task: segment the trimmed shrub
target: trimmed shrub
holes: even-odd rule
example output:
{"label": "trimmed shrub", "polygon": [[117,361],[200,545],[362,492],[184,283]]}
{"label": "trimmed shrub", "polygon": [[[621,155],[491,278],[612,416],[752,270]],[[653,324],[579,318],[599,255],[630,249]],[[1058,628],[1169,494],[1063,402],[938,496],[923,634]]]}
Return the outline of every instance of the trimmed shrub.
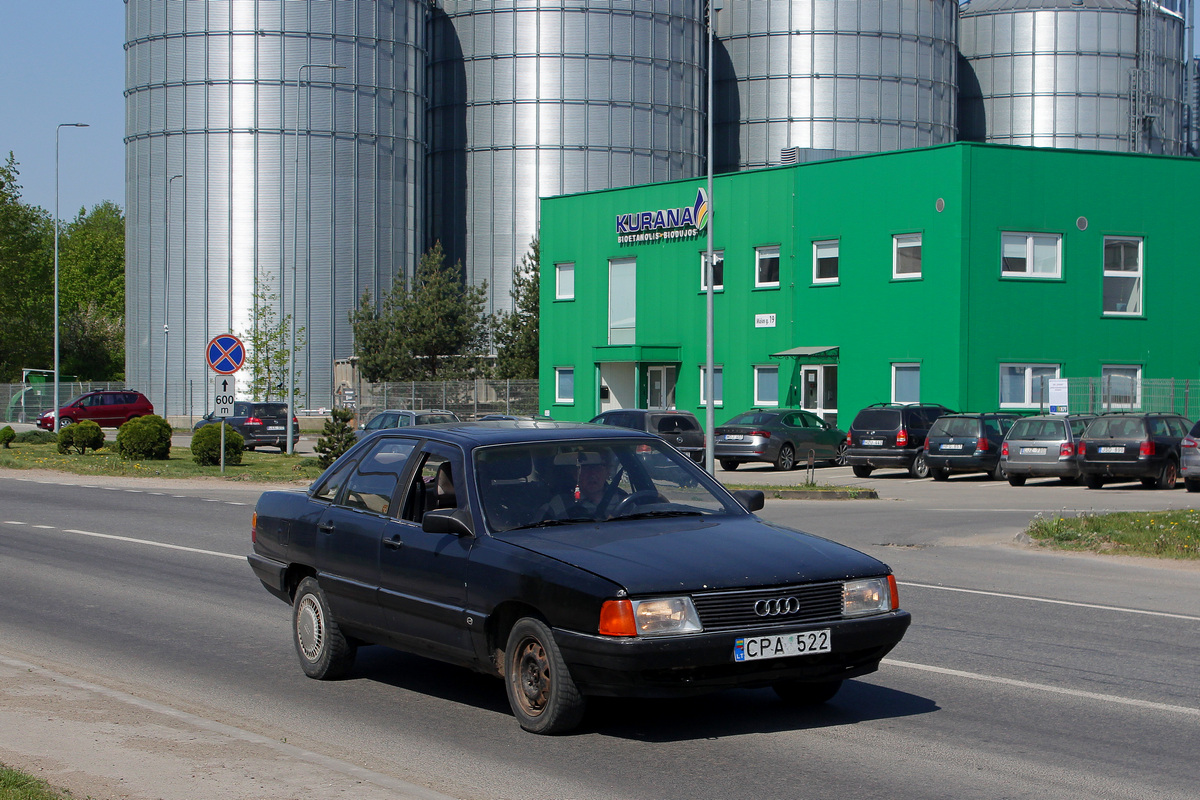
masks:
{"label": "trimmed shrub", "polygon": [[73,450],[81,455],[85,453],[88,449],[97,450],[105,445],[105,436],[98,423],[92,420],[84,420],[76,424],[68,426],[60,431],[57,448],[59,453],[66,454]]}
{"label": "trimmed shrub", "polygon": [[323,469],[327,468],[342,454],[351,448],[357,441],[353,427],[349,424],[353,416],[353,410],[336,408],[331,411],[331,418],[325,421],[323,428],[323,435],[313,447],[318,455],[318,465]]}
{"label": "trimmed shrub", "polygon": [[11,443],[16,438],[16,434],[14,430],[11,426],[7,425],[0,429],[0,446],[7,449]]}
{"label": "trimmed shrub", "polygon": [[122,458],[131,460],[140,459],[165,460],[169,458],[172,430],[169,424],[160,416],[152,414],[132,419],[120,426],[116,439],[116,451]]}
{"label": "trimmed shrub", "polygon": [[37,429],[22,432],[17,434],[13,442],[19,444],[45,444],[57,442],[57,435],[48,431]]}
{"label": "trimmed shrub", "polygon": [[219,424],[209,424],[202,427],[193,434],[191,445],[191,453],[195,463],[205,466],[220,465],[220,451],[221,425],[225,430],[225,465],[241,465],[244,446],[244,437],[226,422]]}

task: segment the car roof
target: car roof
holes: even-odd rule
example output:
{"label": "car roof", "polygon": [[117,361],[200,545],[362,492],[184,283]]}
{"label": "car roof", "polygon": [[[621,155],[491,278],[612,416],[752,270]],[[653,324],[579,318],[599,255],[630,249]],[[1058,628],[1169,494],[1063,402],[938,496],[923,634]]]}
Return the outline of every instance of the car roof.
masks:
{"label": "car roof", "polygon": [[487,421],[441,423],[414,428],[384,429],[373,432],[362,440],[384,437],[422,438],[454,444],[467,449],[490,445],[532,442],[556,442],[578,440],[625,438],[632,439],[658,438],[643,431],[596,424],[534,420],[491,420]]}

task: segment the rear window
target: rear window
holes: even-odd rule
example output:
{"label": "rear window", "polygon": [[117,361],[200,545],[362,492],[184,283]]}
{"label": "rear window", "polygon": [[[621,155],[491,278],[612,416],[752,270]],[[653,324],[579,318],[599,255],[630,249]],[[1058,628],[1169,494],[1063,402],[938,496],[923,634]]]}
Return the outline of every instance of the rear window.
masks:
{"label": "rear window", "polygon": [[262,417],[287,417],[287,405],[284,403],[258,403],[253,405],[253,412],[255,416]]}
{"label": "rear window", "polygon": [[1145,431],[1142,420],[1138,418],[1097,418],[1088,429],[1088,437],[1135,438],[1143,437]]}
{"label": "rear window", "polygon": [[1200,422],[1197,422],[1191,430],[1189,436],[1196,437],[1200,436]]}
{"label": "rear window", "polygon": [[890,430],[900,428],[900,409],[893,409],[876,408],[878,409],[865,409],[859,412],[852,427],[878,430]]}
{"label": "rear window", "polygon": [[1061,440],[1066,438],[1065,422],[1061,420],[1035,419],[1022,419],[1014,423],[1008,438],[1013,439],[1024,439]]}
{"label": "rear window", "polygon": [[975,418],[951,417],[942,417],[935,421],[929,433],[931,437],[941,436],[956,437],[975,437],[979,435],[979,420]]}
{"label": "rear window", "polygon": [[447,423],[456,421],[452,415],[446,414],[422,414],[417,416],[417,424],[428,424]]}
{"label": "rear window", "polygon": [[747,412],[736,416],[724,424],[729,425],[744,425],[748,426],[759,425],[766,425],[772,423],[778,415],[773,413],[761,412]]}
{"label": "rear window", "polygon": [[659,433],[674,433],[694,431],[699,430],[697,422],[689,417],[681,415],[670,415],[659,417],[652,422],[655,431]]}

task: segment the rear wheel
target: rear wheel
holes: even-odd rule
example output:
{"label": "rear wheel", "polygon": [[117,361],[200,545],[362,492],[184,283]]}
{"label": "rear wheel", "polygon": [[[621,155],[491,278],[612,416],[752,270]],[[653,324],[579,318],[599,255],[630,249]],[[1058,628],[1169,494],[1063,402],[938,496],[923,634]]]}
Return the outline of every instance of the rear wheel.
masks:
{"label": "rear wheel", "polygon": [[932,468],[931,472],[933,479],[940,482],[948,480],[950,474],[948,469],[940,468]]}
{"label": "rear wheel", "polygon": [[1078,485],[1081,481],[1081,476],[1059,476],[1059,482],[1064,485]]}
{"label": "rear wheel", "polygon": [[848,446],[844,440],[837,447],[832,463],[838,466],[844,466],[846,462]]}
{"label": "rear wheel", "polygon": [[740,462],[733,459],[720,459],[721,468],[727,471],[735,471],[738,467]]}
{"label": "rear wheel", "polygon": [[868,478],[873,471],[873,467],[866,465],[852,465],[852,470],[854,475],[859,478]]}
{"label": "rear wheel", "polygon": [[1002,466],[999,462],[994,469],[988,474],[988,478],[992,480],[1003,480],[1006,476]]}
{"label": "rear wheel", "polygon": [[1084,483],[1088,489],[1101,489],[1104,483],[1104,479],[1098,475],[1086,475],[1084,478]]}
{"label": "rear wheel", "polygon": [[782,680],[773,684],[772,688],[783,701],[789,705],[800,707],[807,707],[819,705],[828,701],[838,692],[842,684],[842,680],[837,680],[822,682],[807,682],[795,680]]}
{"label": "rear wheel", "polygon": [[792,445],[788,444],[784,444],[781,448],[779,455],[775,463],[775,469],[779,471],[789,471],[793,469],[795,465],[795,454]]}
{"label": "rear wheel", "polygon": [[508,638],[505,654],[505,684],[511,708],[522,728],[533,733],[546,734],[563,733],[576,727],[582,719],[586,702],[571,677],[551,632],[542,621],[532,618],[523,618],[515,624]]}
{"label": "rear wheel", "polygon": [[1025,485],[1027,478],[1025,475],[1014,475],[1010,474],[1006,477],[1011,486],[1017,487]]}
{"label": "rear wheel", "polygon": [[1175,489],[1178,481],[1178,466],[1173,458],[1169,458],[1164,465],[1162,470],[1156,481],[1156,487],[1160,489],[1171,490]]}
{"label": "rear wheel", "polygon": [[1185,479],[1185,487],[1188,492],[1200,492],[1200,479],[1190,478]]}
{"label": "rear wheel", "polygon": [[352,668],[358,647],[344,636],[331,613],[323,591],[315,578],[306,576],[297,588],[293,604],[293,630],[295,647],[305,674],[312,678],[323,680],[331,680],[345,676]]}
{"label": "rear wheel", "polygon": [[914,478],[921,479],[927,478],[930,473],[930,469],[923,453],[918,453],[909,468],[910,475]]}

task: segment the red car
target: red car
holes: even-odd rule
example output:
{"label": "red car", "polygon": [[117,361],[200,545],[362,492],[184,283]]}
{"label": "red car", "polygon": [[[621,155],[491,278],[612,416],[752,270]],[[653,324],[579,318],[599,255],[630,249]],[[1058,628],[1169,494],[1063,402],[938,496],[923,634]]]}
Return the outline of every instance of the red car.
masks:
{"label": "red car", "polygon": [[[123,390],[119,391],[97,391],[84,394],[59,409],[60,426],[79,422],[83,420],[92,420],[102,427],[118,427],[127,421],[136,417],[153,414],[155,409],[147,397],[140,392]],[[37,421],[38,427],[48,430],[53,430],[54,420],[54,411],[50,410],[42,414]]]}

